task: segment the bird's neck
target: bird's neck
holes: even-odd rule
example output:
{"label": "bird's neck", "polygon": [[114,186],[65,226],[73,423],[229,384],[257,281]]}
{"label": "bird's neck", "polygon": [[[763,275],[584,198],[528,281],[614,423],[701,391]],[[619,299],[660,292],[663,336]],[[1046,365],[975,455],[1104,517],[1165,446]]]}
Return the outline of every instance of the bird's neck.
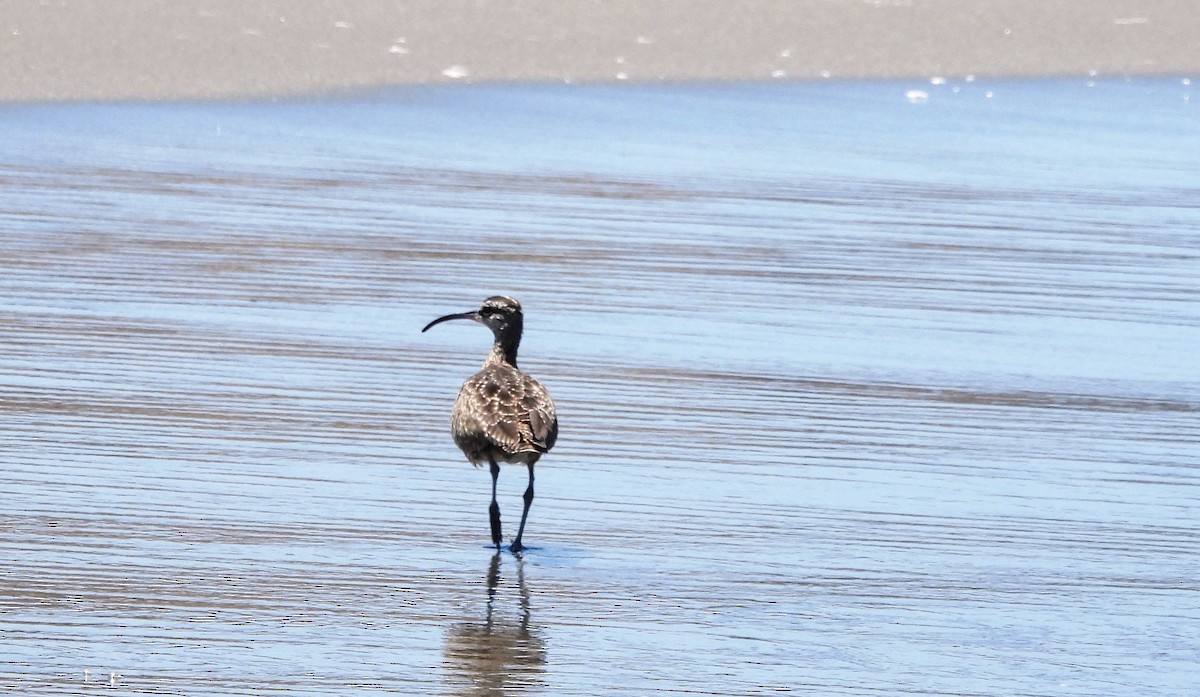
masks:
{"label": "bird's neck", "polygon": [[517,353],[519,342],[519,338],[515,340],[507,340],[503,337],[497,337],[492,349],[484,363],[485,367],[493,365],[509,365],[515,368],[517,367]]}

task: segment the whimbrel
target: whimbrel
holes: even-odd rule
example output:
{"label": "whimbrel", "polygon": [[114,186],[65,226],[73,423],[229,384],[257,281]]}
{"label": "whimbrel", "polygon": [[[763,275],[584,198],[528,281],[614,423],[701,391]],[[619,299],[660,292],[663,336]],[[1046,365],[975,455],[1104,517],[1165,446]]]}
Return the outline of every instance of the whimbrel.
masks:
{"label": "whimbrel", "polygon": [[479,310],[442,316],[425,326],[423,332],[442,322],[467,318],[489,327],[494,335],[494,344],[481,370],[464,382],[454,404],[451,422],[452,437],[469,461],[476,467],[489,462],[492,479],[492,499],[489,509],[492,540],[499,550],[502,537],[499,506],[495,497],[500,462],[526,464],[530,481],[524,495],[524,508],[517,534],[510,548],[514,552],[523,551],[522,537],[530,507],[534,497],[534,464],[555,445],[558,428],[555,406],[548,392],[541,383],[517,368],[517,354],[523,327],[522,307],[515,299],[504,296],[494,296],[485,300]]}

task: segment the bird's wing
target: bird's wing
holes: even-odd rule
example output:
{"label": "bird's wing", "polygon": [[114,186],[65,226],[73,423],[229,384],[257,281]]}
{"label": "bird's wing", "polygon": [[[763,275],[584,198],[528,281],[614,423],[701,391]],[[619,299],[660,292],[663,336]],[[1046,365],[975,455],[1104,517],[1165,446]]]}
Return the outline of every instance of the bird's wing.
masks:
{"label": "bird's wing", "polygon": [[479,372],[462,385],[455,408],[455,431],[463,440],[477,442],[482,440],[506,453],[531,452],[547,452],[557,438],[557,422],[554,404],[547,391],[537,380],[509,367],[489,367]]}
{"label": "bird's wing", "polygon": [[555,405],[548,392],[542,384],[528,375],[523,375],[523,394],[520,402],[524,413],[522,421],[528,423],[530,435],[530,443],[538,452],[547,452],[552,448],[557,438],[558,426]]}

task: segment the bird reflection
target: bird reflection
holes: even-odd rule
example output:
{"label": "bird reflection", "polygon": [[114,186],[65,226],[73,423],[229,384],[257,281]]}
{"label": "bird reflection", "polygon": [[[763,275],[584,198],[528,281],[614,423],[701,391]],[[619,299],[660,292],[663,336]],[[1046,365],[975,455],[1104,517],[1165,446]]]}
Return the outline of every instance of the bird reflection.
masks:
{"label": "bird reflection", "polygon": [[457,623],[449,629],[444,650],[445,663],[454,681],[454,694],[487,697],[533,692],[544,686],[546,654],[544,642],[537,630],[531,627],[530,595],[524,579],[523,559],[516,558],[516,597],[513,605],[511,584],[501,584],[501,554],[492,557],[486,576],[486,608],[483,620]]}

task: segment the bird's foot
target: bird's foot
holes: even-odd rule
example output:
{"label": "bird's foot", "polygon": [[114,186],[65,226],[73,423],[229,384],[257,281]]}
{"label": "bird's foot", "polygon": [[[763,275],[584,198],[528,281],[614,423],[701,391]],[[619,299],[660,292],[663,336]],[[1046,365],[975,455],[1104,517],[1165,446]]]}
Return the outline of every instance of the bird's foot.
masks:
{"label": "bird's foot", "polygon": [[520,540],[515,540],[510,546],[510,551],[515,554],[521,554],[526,548],[521,544]]}

